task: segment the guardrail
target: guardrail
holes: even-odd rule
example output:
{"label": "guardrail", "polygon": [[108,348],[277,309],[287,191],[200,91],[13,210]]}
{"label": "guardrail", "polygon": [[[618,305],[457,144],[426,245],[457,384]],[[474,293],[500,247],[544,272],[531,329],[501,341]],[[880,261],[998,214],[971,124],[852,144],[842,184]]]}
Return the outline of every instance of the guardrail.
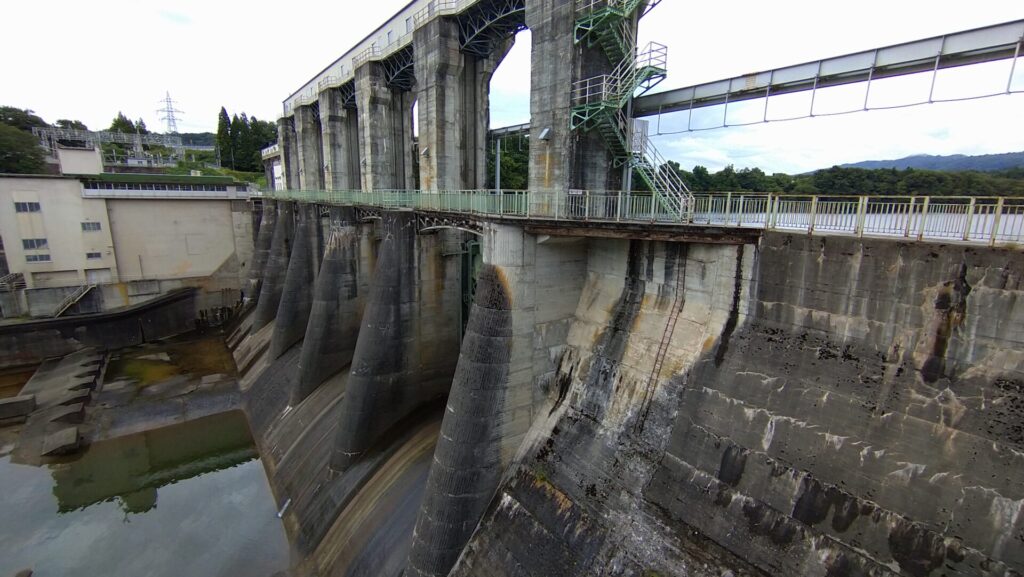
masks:
{"label": "guardrail", "polygon": [[882,237],[919,241],[962,241],[992,245],[1024,243],[1024,198],[984,197],[781,195],[762,193],[712,193],[694,194],[693,211],[688,215],[673,214],[665,211],[650,193],[576,190],[551,192],[477,190],[431,191],[380,190],[376,191],[306,190],[278,190],[253,193],[252,197],[324,204],[463,213],[488,217],[550,220],[647,223],[653,226],[690,225],[787,231],[819,235],[824,234]]}

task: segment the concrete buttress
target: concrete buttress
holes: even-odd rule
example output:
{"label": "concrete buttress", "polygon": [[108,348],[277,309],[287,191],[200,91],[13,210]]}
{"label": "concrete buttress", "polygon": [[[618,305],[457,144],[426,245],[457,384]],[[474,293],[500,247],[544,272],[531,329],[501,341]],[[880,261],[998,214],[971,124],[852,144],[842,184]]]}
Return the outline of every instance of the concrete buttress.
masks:
{"label": "concrete buttress", "polygon": [[317,207],[313,205],[301,205],[297,208],[298,216],[294,245],[292,249],[283,286],[279,305],[276,312],[274,332],[269,349],[270,358],[275,359],[304,337],[312,305],[312,294],[314,278],[313,270],[314,266],[311,243],[315,233],[311,230],[319,227],[317,222]]}
{"label": "concrete buttress", "polygon": [[306,190],[320,190],[324,189],[322,150],[321,139],[322,135],[321,122],[318,105],[300,106],[296,107],[294,119],[297,147],[299,188]]}
{"label": "concrete buttress", "polygon": [[414,214],[402,212],[384,212],[381,223],[382,235],[376,267],[351,365],[351,370],[342,406],[332,465],[335,470],[345,470],[373,446],[382,435],[417,409],[448,394],[458,355],[461,296],[458,259],[442,256],[440,235],[416,235]]}
{"label": "concrete buttress", "polygon": [[498,485],[503,469],[501,454],[504,410],[509,378],[513,333],[510,295],[501,271],[492,265],[485,265],[480,274],[443,423],[416,526],[406,575],[419,577],[447,575],[475,527]]}
{"label": "concrete buttress", "polygon": [[293,237],[293,203],[287,202],[278,202],[272,242],[260,290],[260,295],[253,316],[252,332],[255,332],[267,325],[276,315],[280,302],[291,253]]}
{"label": "concrete buttress", "polygon": [[340,91],[335,88],[328,88],[319,94],[319,104],[322,133],[322,143],[324,171],[324,187],[331,190],[355,190],[360,188],[359,167],[359,147],[356,110],[344,108]]}
{"label": "concrete buttress", "polygon": [[621,169],[612,169],[612,158],[598,131],[582,132],[570,129],[571,97],[573,84],[580,80],[608,73],[619,63],[611,63],[599,47],[574,43],[575,3],[562,0],[526,0],[526,20],[532,36],[531,67],[531,108],[529,190],[540,192],[563,191],[570,188],[597,190],[615,190],[621,188]]}
{"label": "concrete buttress", "polygon": [[372,61],[358,67],[355,72],[361,164],[360,171],[362,190],[413,189],[414,185],[412,171],[412,115],[413,95],[409,92],[393,89],[387,83],[381,63]]}
{"label": "concrete buttress", "polygon": [[489,125],[489,84],[494,71],[512,46],[513,38],[499,42],[488,58],[480,58],[460,51],[460,31],[457,21],[446,18],[435,18],[415,30],[418,116],[419,120],[420,182],[422,190],[455,190],[484,188],[486,181],[486,142]]}
{"label": "concrete buttress", "polygon": [[277,209],[275,200],[263,199],[262,213],[255,243],[250,272],[249,284],[245,289],[245,295],[251,298],[257,298],[269,257],[275,225]]}
{"label": "concrete buttress", "polygon": [[285,189],[291,189],[298,188],[300,184],[299,177],[299,161],[294,117],[284,117],[278,120],[278,140],[281,151],[281,157],[283,184]]}
{"label": "concrete buttress", "polygon": [[362,277],[366,275],[360,257],[361,239],[355,221],[354,210],[349,207],[331,209],[332,230],[315,287],[312,307],[300,357],[298,382],[291,395],[291,405],[295,406],[309,395],[323,381],[337,373],[350,363],[358,336],[366,289]]}

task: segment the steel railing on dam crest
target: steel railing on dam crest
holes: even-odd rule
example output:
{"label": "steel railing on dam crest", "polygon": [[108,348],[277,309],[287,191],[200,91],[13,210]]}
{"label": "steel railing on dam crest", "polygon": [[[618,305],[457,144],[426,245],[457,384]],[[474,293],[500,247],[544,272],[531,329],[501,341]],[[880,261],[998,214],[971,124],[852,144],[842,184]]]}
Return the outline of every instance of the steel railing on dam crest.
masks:
{"label": "steel railing on dam crest", "polygon": [[669,212],[650,193],[576,190],[549,192],[478,190],[431,191],[378,190],[374,191],[325,190],[275,190],[256,193],[251,197],[343,206],[360,206],[394,210],[411,210],[474,215],[485,218],[546,220],[560,222],[578,221],[640,223],[656,227],[684,225],[788,231],[820,235],[832,234],[894,238],[917,241],[956,241],[995,245],[1024,243],[1024,198],[843,195],[780,195],[768,193],[694,193],[693,211],[688,214]]}

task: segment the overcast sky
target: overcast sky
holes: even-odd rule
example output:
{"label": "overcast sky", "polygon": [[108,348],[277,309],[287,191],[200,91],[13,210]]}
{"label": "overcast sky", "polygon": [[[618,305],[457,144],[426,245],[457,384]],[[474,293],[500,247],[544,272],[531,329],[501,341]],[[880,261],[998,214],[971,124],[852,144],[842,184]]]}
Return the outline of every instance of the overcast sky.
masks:
{"label": "overcast sky", "polygon": [[[49,2],[5,2],[0,48],[6,56],[0,72],[0,104],[33,109],[46,120],[80,119],[93,129],[104,129],[118,112],[144,120],[151,129],[163,130],[157,111],[167,90],[184,112],[177,123],[181,132],[213,130],[220,106],[272,121],[280,112],[283,99],[406,4],[406,0],[328,2],[305,0],[272,3],[227,1],[51,0]],[[1007,0],[864,0],[854,3],[791,0],[772,2],[741,0],[714,3],[665,0],[641,24],[641,44],[653,39],[669,46],[669,79],[657,89],[674,88],[945,33],[1024,18],[1024,3]],[[662,136],[655,140],[666,156],[688,167],[759,166],[768,171],[801,172],[844,162],[901,157],[911,154],[976,154],[1024,150],[1024,93],[956,104],[944,104]],[[528,122],[529,38],[524,32],[492,82],[492,126]],[[943,77],[939,96],[982,92],[1007,81],[1008,63],[966,76]],[[872,88],[872,105],[918,100],[920,81]],[[841,92],[816,104],[816,113],[860,107],[864,88],[859,93]],[[687,128],[687,117],[677,114],[652,120],[652,131],[673,132]],[[772,104],[771,116],[783,116],[807,106],[797,99]],[[756,109],[731,108],[729,123],[763,117],[760,103]],[[691,120],[691,126],[721,124],[721,109]],[[1021,58],[1014,81],[1015,89],[1024,90],[1024,62]]]}

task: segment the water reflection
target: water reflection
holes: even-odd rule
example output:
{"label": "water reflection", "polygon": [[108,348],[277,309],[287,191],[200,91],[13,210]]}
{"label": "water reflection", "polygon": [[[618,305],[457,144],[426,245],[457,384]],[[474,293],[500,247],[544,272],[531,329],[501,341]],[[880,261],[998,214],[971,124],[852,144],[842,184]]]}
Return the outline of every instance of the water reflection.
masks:
{"label": "water reflection", "polygon": [[171,576],[191,575],[267,577],[288,567],[289,548],[262,465],[256,456],[243,414],[236,411],[95,444],[77,460],[40,468],[11,463],[8,456],[0,460],[0,577],[31,567],[38,575]]}
{"label": "water reflection", "polygon": [[256,458],[257,454],[253,446],[244,415],[240,412],[231,412],[95,444],[79,459],[52,469],[53,489],[60,513],[76,510],[101,501],[116,500],[126,513],[144,513],[156,506],[159,487],[243,463]]}

